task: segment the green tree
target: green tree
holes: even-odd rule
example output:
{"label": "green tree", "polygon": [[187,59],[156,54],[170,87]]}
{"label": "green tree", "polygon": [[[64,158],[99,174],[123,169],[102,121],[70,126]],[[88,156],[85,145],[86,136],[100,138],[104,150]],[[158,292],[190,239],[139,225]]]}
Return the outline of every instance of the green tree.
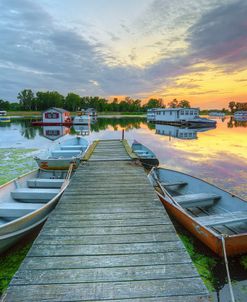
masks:
{"label": "green tree", "polygon": [[177,106],[177,107],[186,108],[190,108],[191,106],[190,107],[190,102],[186,100],[181,100],[181,102],[180,100]]}
{"label": "green tree", "polygon": [[153,98],[149,99],[145,107],[146,107],[146,109],[156,108],[163,107],[162,104],[162,99],[158,99]]}
{"label": "green tree", "polygon": [[3,101],[5,100],[0,99],[0,112],[1,110],[6,111],[10,109],[10,103],[7,101]]}
{"label": "green tree", "polygon": [[19,93],[17,97],[20,103],[21,110],[25,110],[29,111],[33,110],[35,100],[34,95],[31,89],[26,89],[19,92]]}
{"label": "green tree", "polygon": [[20,111],[21,109],[20,104],[18,103],[9,103],[9,110],[12,111]]}
{"label": "green tree", "polygon": [[231,102],[230,101],[228,106],[230,109],[231,113],[235,113],[234,112],[236,108],[236,102],[232,101]]}
{"label": "green tree", "polygon": [[64,97],[56,91],[48,91],[46,92],[37,92],[36,95],[36,100],[38,108],[38,110],[45,110],[51,107],[56,107],[63,108],[64,106]]}
{"label": "green tree", "polygon": [[176,99],[173,99],[172,101],[168,103],[168,106],[171,108],[177,108],[179,103],[180,102]]}
{"label": "green tree", "polygon": [[67,108],[67,110],[75,112],[76,111],[80,108],[81,104],[81,97],[78,95],[74,93],[68,93],[67,97],[66,95],[64,106],[66,110]]}

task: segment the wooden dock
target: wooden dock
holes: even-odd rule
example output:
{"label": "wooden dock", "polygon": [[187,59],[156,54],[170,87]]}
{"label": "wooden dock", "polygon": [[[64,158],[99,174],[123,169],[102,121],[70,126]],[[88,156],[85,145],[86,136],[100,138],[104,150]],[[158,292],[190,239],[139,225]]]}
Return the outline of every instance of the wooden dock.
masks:
{"label": "wooden dock", "polygon": [[95,301],[172,302],[201,302],[208,301],[208,293],[189,257],[178,237],[170,220],[148,180],[143,168],[130,158],[121,141],[99,141],[88,162],[81,164],[57,206],[48,219],[21,266],[11,282],[3,301],[8,302],[23,301],[27,302],[42,301],[62,301],[66,302]]}

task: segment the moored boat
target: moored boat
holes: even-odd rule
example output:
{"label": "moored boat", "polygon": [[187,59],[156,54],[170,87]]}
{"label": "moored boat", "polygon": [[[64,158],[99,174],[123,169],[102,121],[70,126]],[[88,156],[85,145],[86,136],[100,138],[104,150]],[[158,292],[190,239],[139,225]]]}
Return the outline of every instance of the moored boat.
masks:
{"label": "moored boat", "polygon": [[237,121],[247,121],[247,111],[241,110],[243,111],[236,111],[234,114],[234,119]]}
{"label": "moored boat", "polygon": [[17,178],[1,186],[0,187],[0,253],[2,253],[35,228],[45,221],[50,213],[56,205],[60,197],[68,185],[71,177],[72,167],[67,171],[46,171],[38,169],[35,170]]}
{"label": "moored boat", "polygon": [[7,111],[0,111],[0,122],[10,122],[11,121],[9,116],[7,116]]}
{"label": "moored boat", "polygon": [[83,155],[86,151],[89,145],[87,140],[79,136],[76,137],[67,139],[67,140],[58,143],[54,145],[54,147],[42,153],[34,158],[39,166],[41,168],[47,170],[67,170],[72,163],[74,169],[78,167],[81,159]]}
{"label": "moored boat", "polygon": [[227,255],[232,256],[242,254],[247,252],[247,202],[244,200],[232,194],[221,189],[214,185],[200,179],[181,172],[160,168],[153,168],[149,175],[149,179],[157,189],[157,193],[160,199],[169,213],[194,235],[212,250],[212,251],[221,256],[223,255],[223,243],[225,246]]}
{"label": "moored boat", "polygon": [[159,162],[155,154],[148,148],[142,144],[134,140],[131,147],[133,152],[136,154],[145,167],[157,166],[159,163]]}

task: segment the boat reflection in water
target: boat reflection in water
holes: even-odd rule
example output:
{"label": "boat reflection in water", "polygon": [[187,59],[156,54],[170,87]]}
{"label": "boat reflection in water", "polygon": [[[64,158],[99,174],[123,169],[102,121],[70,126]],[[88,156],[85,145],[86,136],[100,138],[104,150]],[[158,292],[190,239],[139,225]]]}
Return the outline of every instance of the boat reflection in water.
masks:
{"label": "boat reflection in water", "polygon": [[49,139],[50,140],[54,141],[63,136],[70,133],[70,129],[69,127],[61,126],[43,126],[43,136]]}
{"label": "boat reflection in water", "polygon": [[91,127],[90,123],[86,123],[88,124],[73,125],[73,128],[76,133],[82,135],[82,136],[86,136],[90,134],[91,128]]}
{"label": "boat reflection in water", "polygon": [[203,127],[198,128],[192,127],[182,127],[169,125],[159,124],[155,124],[156,134],[172,137],[186,140],[190,140],[197,139],[197,132],[203,132],[215,129],[215,127],[207,127],[203,128]]}
{"label": "boat reflection in water", "polygon": [[227,125],[228,128],[242,127],[246,128],[247,126],[247,117],[246,119],[237,117],[233,116],[235,117],[231,117],[228,122]]}

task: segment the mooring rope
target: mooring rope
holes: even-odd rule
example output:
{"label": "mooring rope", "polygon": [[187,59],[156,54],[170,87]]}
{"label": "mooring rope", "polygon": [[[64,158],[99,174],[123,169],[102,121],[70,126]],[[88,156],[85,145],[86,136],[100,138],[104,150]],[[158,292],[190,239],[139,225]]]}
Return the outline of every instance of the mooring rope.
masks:
{"label": "mooring rope", "polygon": [[221,238],[222,242],[223,252],[225,264],[227,275],[229,287],[231,299],[232,302],[235,302],[235,299],[232,286],[230,274],[229,269],[227,256],[225,243],[225,239],[223,235],[222,236]]}

